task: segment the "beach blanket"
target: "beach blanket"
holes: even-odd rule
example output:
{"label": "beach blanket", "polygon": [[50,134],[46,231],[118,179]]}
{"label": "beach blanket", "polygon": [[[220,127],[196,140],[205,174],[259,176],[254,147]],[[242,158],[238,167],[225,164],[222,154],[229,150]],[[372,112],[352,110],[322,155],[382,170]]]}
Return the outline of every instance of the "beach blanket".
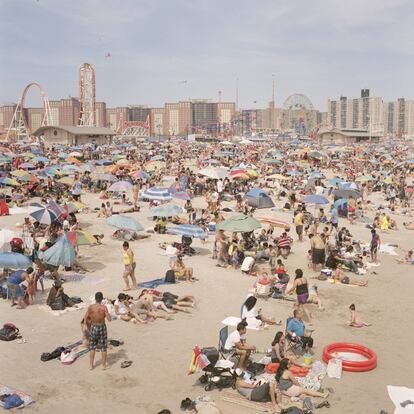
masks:
{"label": "beach blanket", "polygon": [[66,309],[62,310],[53,310],[47,305],[46,304],[42,305],[38,305],[38,309],[45,311],[52,314],[54,316],[59,316],[66,313],[78,310],[87,308],[89,306],[85,303],[83,302],[71,307],[67,307]]}
{"label": "beach blanket", "polygon": [[63,277],[63,279],[67,282],[78,282],[82,281],[85,277],[85,275],[79,274],[65,274]]}
{"label": "beach blanket", "polygon": [[[29,396],[29,395],[22,392],[16,390],[10,387],[0,385],[0,396],[10,394],[16,394],[23,400],[23,404],[17,408],[21,409],[33,403],[34,402],[33,398]],[[0,399],[0,407],[4,408],[4,404]]]}
{"label": "beach blanket", "polygon": [[[230,316],[221,321],[221,323],[225,325],[230,326],[236,327],[239,322],[241,322],[241,318]],[[256,330],[260,330],[260,328],[259,327],[249,326],[248,324],[247,329]]]}
{"label": "beach blanket", "polygon": [[144,282],[138,283],[138,286],[142,288],[149,289],[153,289],[161,285],[167,284],[171,284],[169,283],[164,281],[164,279],[160,278],[158,279],[156,279]]}
{"label": "beach blanket", "polygon": [[[269,412],[274,413],[274,411],[272,403],[255,402],[248,400],[244,397],[234,390],[223,390],[221,400],[240,406],[244,407],[260,412]],[[303,406],[301,402],[291,402],[289,397],[282,396],[282,408],[285,408],[293,406],[299,407]]]}
{"label": "beach blanket", "polygon": [[401,407],[401,403],[408,401],[414,401],[414,390],[406,387],[392,386],[387,386],[388,393],[390,398],[394,404],[396,408],[393,414],[414,414],[414,404],[408,404],[404,407]]}
{"label": "beach blanket", "polygon": [[398,256],[398,254],[395,250],[395,246],[394,246],[387,244],[381,244],[379,251],[380,253],[384,253],[395,256]]}

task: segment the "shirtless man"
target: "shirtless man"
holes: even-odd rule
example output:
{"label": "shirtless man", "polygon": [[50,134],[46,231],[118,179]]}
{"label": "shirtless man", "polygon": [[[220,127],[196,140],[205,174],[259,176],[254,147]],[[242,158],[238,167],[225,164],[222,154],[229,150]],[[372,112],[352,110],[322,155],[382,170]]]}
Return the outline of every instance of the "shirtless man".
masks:
{"label": "shirtless man", "polygon": [[107,345],[108,341],[107,334],[107,328],[105,322],[105,318],[109,321],[111,321],[111,317],[105,305],[102,305],[103,296],[102,292],[97,292],[95,295],[96,304],[90,305],[84,317],[84,321],[90,320],[90,335],[89,339],[90,359],[90,370],[93,370],[96,349],[99,348],[102,356],[102,369],[104,370],[108,368],[107,363]]}
{"label": "shirtless man", "polygon": [[322,267],[325,263],[325,242],[323,238],[318,234],[314,234],[309,235],[312,253],[312,267],[314,271],[318,271],[318,267],[320,266]]}

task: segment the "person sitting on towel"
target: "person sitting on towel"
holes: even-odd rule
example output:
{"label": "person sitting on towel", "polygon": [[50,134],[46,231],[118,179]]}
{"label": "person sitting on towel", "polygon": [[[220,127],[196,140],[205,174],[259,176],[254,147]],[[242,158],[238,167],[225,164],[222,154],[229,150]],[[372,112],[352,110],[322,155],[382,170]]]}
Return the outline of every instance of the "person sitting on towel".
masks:
{"label": "person sitting on towel", "polygon": [[52,310],[63,310],[67,307],[72,307],[74,304],[68,295],[64,293],[64,289],[60,280],[56,280],[53,285],[49,292],[49,294],[46,302],[48,306],[50,306]]}

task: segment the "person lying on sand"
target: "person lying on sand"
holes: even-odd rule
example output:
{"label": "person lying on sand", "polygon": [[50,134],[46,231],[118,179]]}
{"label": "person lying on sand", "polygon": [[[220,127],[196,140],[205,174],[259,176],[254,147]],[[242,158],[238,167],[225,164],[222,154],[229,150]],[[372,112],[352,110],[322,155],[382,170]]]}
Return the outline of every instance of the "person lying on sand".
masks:
{"label": "person lying on sand", "polygon": [[[177,311],[181,311],[186,313],[190,313],[187,307],[191,307],[194,308],[196,303],[195,297],[191,295],[178,296],[173,294],[169,292],[162,292],[157,290],[151,289],[144,289],[141,293],[139,297],[145,294],[148,294],[153,296],[154,305],[155,307],[157,302],[161,302],[167,309],[166,312],[170,309]],[[158,307],[163,309],[163,306]]]}
{"label": "person lying on sand", "polygon": [[413,264],[414,262],[413,254],[413,250],[409,250],[406,254],[403,259],[396,259],[397,263],[402,264]]}
{"label": "person lying on sand", "polygon": [[120,293],[117,299],[114,304],[114,310],[115,316],[119,319],[127,322],[131,322],[135,324],[140,323],[148,323],[137,314],[131,310],[131,306],[133,305],[132,300],[131,302],[130,297],[123,293]]}

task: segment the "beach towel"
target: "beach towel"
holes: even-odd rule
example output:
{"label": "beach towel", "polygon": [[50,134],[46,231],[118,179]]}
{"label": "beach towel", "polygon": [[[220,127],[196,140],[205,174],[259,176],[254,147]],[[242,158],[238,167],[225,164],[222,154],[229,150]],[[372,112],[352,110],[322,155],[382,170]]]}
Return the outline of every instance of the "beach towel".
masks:
{"label": "beach towel", "polygon": [[[230,316],[221,321],[221,323],[225,325],[230,326],[236,327],[239,322],[241,322],[241,318]],[[259,330],[261,328],[250,326],[248,324],[247,329],[255,330]]]}
{"label": "beach towel", "polygon": [[65,274],[64,277],[63,277],[66,282],[78,282],[82,281],[85,277],[85,275],[79,274]]}
{"label": "beach towel", "polygon": [[387,244],[381,244],[379,251],[380,253],[384,253],[395,256],[398,256],[398,254],[395,250],[395,246],[394,246]]}
{"label": "beach towel", "polygon": [[142,288],[149,289],[153,289],[161,285],[167,284],[171,284],[169,283],[164,281],[164,279],[160,278],[161,279],[156,279],[144,282],[138,283],[138,286]]}
{"label": "beach towel", "polygon": [[[23,404],[19,405],[17,409],[21,409],[33,403],[34,402],[33,398],[29,396],[29,395],[19,391],[7,386],[1,386],[0,384],[0,396],[7,395],[11,395],[16,394],[23,402]],[[0,400],[0,407],[5,408],[5,404],[4,402]]]}
{"label": "beach towel", "polygon": [[77,304],[74,306],[65,308],[64,310],[53,310],[47,305],[46,304],[42,305],[38,305],[38,309],[45,311],[52,314],[54,316],[59,316],[66,313],[78,310],[87,308],[89,306],[85,303],[84,302]]}
{"label": "beach towel", "polygon": [[396,408],[394,414],[414,414],[414,404],[408,404],[404,407],[401,407],[401,403],[408,401],[414,401],[414,389],[406,387],[394,386],[387,386],[388,393],[390,398],[394,404]]}

